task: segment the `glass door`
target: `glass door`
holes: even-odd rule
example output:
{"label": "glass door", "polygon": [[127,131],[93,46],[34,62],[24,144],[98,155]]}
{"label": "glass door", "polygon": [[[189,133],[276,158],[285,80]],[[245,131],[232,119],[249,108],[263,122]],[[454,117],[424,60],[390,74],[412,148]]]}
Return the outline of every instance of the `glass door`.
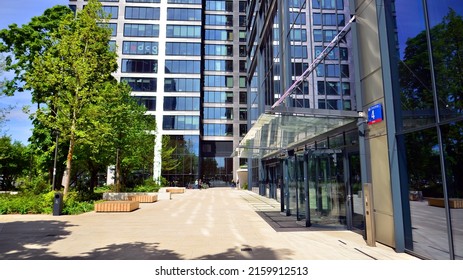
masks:
{"label": "glass door", "polygon": [[324,149],[320,149],[312,152],[309,158],[309,189],[310,217],[313,224],[334,226],[332,225],[346,225],[346,187],[344,183],[344,172],[343,155],[342,150]]}
{"label": "glass door", "polygon": [[360,157],[358,152],[353,152],[348,154],[349,172],[348,186],[349,198],[351,222],[349,226],[352,230],[358,230],[363,232],[365,228],[364,211],[363,195],[362,191],[360,161]]}

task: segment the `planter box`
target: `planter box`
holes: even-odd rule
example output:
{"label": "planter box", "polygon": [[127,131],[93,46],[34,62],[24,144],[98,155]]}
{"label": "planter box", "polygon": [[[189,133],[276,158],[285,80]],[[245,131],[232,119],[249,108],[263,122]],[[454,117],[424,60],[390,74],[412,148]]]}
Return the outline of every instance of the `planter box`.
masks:
{"label": "planter box", "polygon": [[153,203],[157,201],[157,195],[129,195],[128,198],[128,200],[133,201],[137,201],[141,203]]}
{"label": "planter box", "polygon": [[[445,207],[444,199],[442,198],[427,198],[428,204],[429,206],[444,207]],[[463,199],[449,199],[449,207],[451,208],[458,209],[462,209],[463,207]]]}
{"label": "planter box", "polygon": [[95,206],[95,212],[130,212],[135,210],[139,208],[139,202],[137,201],[106,201],[104,202],[96,203]]}

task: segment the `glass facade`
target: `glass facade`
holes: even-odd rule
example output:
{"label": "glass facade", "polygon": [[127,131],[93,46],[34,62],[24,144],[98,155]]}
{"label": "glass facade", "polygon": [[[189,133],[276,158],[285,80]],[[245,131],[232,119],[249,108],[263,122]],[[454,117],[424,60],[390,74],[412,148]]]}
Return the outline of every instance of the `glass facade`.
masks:
{"label": "glass facade", "polygon": [[404,212],[406,249],[420,256],[433,259],[463,259],[463,178],[461,170],[463,170],[463,133],[462,99],[463,85],[461,81],[463,50],[460,45],[463,40],[463,1],[438,0],[416,1],[387,1],[391,8],[391,13],[395,20],[397,44],[395,69],[398,73],[397,89],[394,93],[394,97],[401,106],[396,115],[400,120],[396,137],[403,147],[402,152],[405,156],[401,175],[406,184],[402,185],[403,191],[408,194],[403,203],[406,207]]}

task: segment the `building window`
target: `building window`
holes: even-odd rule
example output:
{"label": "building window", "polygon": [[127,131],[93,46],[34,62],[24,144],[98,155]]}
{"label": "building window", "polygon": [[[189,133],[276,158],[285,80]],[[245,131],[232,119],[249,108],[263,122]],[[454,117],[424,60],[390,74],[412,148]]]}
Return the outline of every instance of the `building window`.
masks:
{"label": "building window", "polygon": [[127,3],[160,3],[161,0],[126,0]]}
{"label": "building window", "polygon": [[206,136],[233,136],[233,125],[231,124],[204,124],[203,127],[203,135]]}
{"label": "building window", "polygon": [[201,26],[197,26],[179,25],[167,25],[167,27],[166,34],[167,38],[201,38]]}
{"label": "building window", "polygon": [[200,79],[190,78],[166,78],[164,81],[164,91],[167,92],[199,92],[200,90]]}
{"label": "building window", "polygon": [[317,67],[316,72],[317,70],[317,76],[322,77],[324,76],[329,77],[336,77],[349,78],[349,67],[348,65],[330,64],[321,64]]}
{"label": "building window", "polygon": [[317,84],[317,91],[319,95],[350,95],[350,83],[346,82],[341,82],[343,83],[337,82],[332,82],[328,81],[326,82],[322,81],[318,81]]}
{"label": "building window", "polygon": [[112,29],[111,30],[111,36],[117,36],[117,24],[115,23],[100,23],[99,26],[106,28]]}
{"label": "building window", "polygon": [[224,87],[233,88],[233,76],[228,76],[210,75],[206,75],[204,76],[205,86],[208,87]]}
{"label": "building window", "polygon": [[163,129],[166,130],[199,130],[199,116],[163,116]]}
{"label": "building window", "polygon": [[201,9],[197,9],[179,8],[168,8],[167,11],[167,20],[178,21],[201,21],[202,13],[201,14]]}
{"label": "building window", "polygon": [[212,56],[233,56],[233,46],[231,45],[226,45],[220,44],[222,45],[214,44],[206,44],[205,47],[205,55]]}
{"label": "building window", "polygon": [[[334,47],[330,52],[325,58],[327,60],[340,60],[338,59],[344,60],[348,60],[348,49],[344,47]],[[324,49],[324,47],[320,46],[316,46],[315,49],[315,56],[318,57]]]}
{"label": "building window", "polygon": [[200,109],[200,98],[198,97],[165,97],[164,100],[164,111],[199,111]]}
{"label": "building window", "polygon": [[239,103],[242,104],[247,104],[247,92],[243,91],[242,91],[240,92],[239,93]]}
{"label": "building window", "polygon": [[117,19],[118,17],[118,7],[116,6],[102,6],[103,11],[105,15],[110,16],[111,19]]}
{"label": "building window", "polygon": [[212,71],[229,72],[233,72],[233,60],[216,60],[206,59],[204,63],[205,63],[205,71]]}
{"label": "building window", "polygon": [[130,24],[126,23],[125,25],[124,23],[124,37],[158,37],[159,35],[159,25],[157,24]]}
{"label": "building window", "polygon": [[201,54],[201,44],[199,43],[174,42],[166,42],[166,55],[177,56],[200,56]]}
{"label": "building window", "polygon": [[[308,58],[308,55],[307,46],[295,45],[291,45],[291,54],[292,58],[302,58],[300,59]],[[273,52],[277,54],[279,53],[277,52]],[[279,46],[274,46],[277,47]]]}
{"label": "building window", "polygon": [[299,41],[303,42],[307,41],[307,30],[305,29],[291,29],[290,34],[290,40],[293,41]]}
{"label": "building window", "polygon": [[137,102],[140,105],[144,106],[147,110],[148,111],[156,111],[156,97],[138,96],[134,96],[134,98]]}
{"label": "building window", "polygon": [[160,16],[160,8],[148,7],[135,7],[127,6],[125,9],[125,19],[130,19],[151,20],[159,20]]}
{"label": "building window", "polygon": [[322,8],[323,9],[334,9],[343,10],[344,8],[344,1],[342,0],[312,0],[312,8],[318,9]]}
{"label": "building window", "polygon": [[157,55],[158,53],[158,42],[154,42],[134,41],[124,41],[123,44],[122,53],[124,54],[145,55]]}
{"label": "building window", "polygon": [[206,3],[206,10],[209,11],[224,11],[233,12],[233,0],[207,0]]}
{"label": "building window", "polygon": [[294,98],[292,99],[293,103],[293,107],[300,108],[310,108],[310,100],[306,99],[302,99]]}
{"label": "building window", "polygon": [[239,12],[244,13],[246,12],[247,4],[247,2],[245,1],[239,1]]}
{"label": "building window", "polygon": [[225,103],[232,104],[233,102],[233,92],[219,91],[205,91],[204,94],[204,102],[207,103]]}
{"label": "building window", "polygon": [[205,32],[205,40],[215,40],[228,41],[232,41],[233,39],[233,31],[231,30],[218,30],[206,29]]}
{"label": "building window", "polygon": [[245,57],[247,56],[247,52],[246,47],[247,46],[241,45],[239,47],[239,56],[241,57]]}
{"label": "building window", "polygon": [[239,126],[240,132],[240,136],[243,137],[247,134],[248,130],[247,128],[247,124],[240,124]]}
{"label": "building window", "polygon": [[165,63],[165,73],[187,74],[199,74],[200,72],[200,61],[196,60],[166,60]]}
{"label": "building window", "polygon": [[247,84],[247,77],[245,76],[240,76],[239,79],[239,87],[242,88],[246,88]]}
{"label": "building window", "polygon": [[139,78],[133,77],[135,78],[129,77],[122,77],[120,82],[125,82],[131,87],[133,91],[150,92],[156,92],[157,90],[157,79],[155,78]]}
{"label": "building window", "polygon": [[124,73],[157,73],[158,69],[158,64],[157,60],[139,59],[122,59],[121,72]]}
{"label": "building window", "polygon": [[202,0],[168,0],[168,3],[171,4],[201,4],[202,2]]}
{"label": "building window", "polygon": [[[302,12],[301,13],[297,13],[291,12],[290,15],[290,24],[303,25],[307,24],[306,23],[306,14]],[[315,13],[314,16],[315,18]]]}
{"label": "building window", "polygon": [[204,117],[204,119],[213,120],[233,120],[233,108],[213,107],[215,108],[209,107],[205,107],[203,111]]}
{"label": "building window", "polygon": [[233,16],[231,15],[206,15],[206,25],[211,26],[215,25],[216,26],[233,26]]}

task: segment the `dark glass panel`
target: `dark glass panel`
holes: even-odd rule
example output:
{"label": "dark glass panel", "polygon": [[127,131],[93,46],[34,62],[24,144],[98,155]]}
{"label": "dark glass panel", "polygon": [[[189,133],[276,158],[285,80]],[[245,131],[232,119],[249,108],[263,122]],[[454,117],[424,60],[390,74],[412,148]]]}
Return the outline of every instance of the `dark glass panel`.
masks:
{"label": "dark glass panel", "polygon": [[408,176],[408,182],[410,194],[417,194],[409,201],[410,208],[413,248],[408,248],[420,255],[434,259],[449,259],[449,245],[447,235],[447,225],[446,221],[445,208],[437,206],[433,206],[432,202],[437,200],[443,200],[443,192],[442,179],[440,171],[439,149],[437,139],[437,133],[435,128],[429,129],[407,134],[405,135],[406,157]]}
{"label": "dark glass panel", "polygon": [[428,49],[423,8],[421,0],[415,0],[411,1],[395,1],[396,13],[399,63],[398,67],[403,121],[403,128],[407,129],[429,124],[435,122],[431,74],[430,69]]}
{"label": "dark glass panel", "polygon": [[462,45],[463,39],[463,1],[451,0],[445,0],[441,1],[427,1],[429,17],[431,28],[430,32],[433,58],[433,62],[440,115],[442,119],[450,119],[463,115],[463,49]]}
{"label": "dark glass panel", "polygon": [[447,190],[451,215],[451,220],[454,246],[455,259],[463,260],[463,171],[463,122],[459,121],[442,127],[442,134],[444,146],[443,149],[445,160]]}

